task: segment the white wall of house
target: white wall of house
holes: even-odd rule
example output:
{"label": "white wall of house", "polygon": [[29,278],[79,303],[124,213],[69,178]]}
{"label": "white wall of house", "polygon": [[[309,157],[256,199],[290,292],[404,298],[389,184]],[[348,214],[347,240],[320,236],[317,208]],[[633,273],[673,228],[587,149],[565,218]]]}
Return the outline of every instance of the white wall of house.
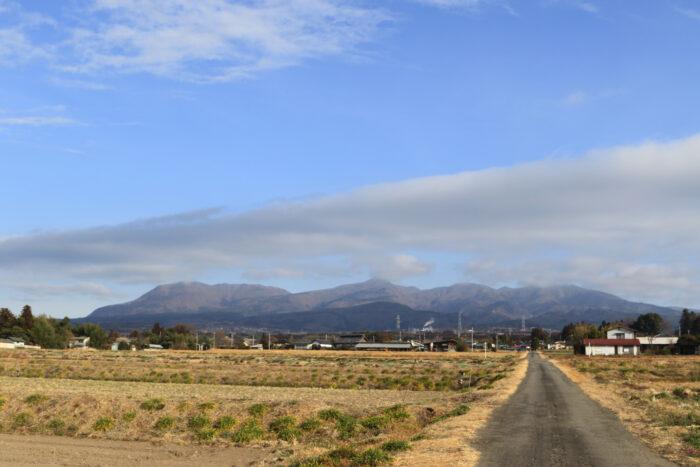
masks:
{"label": "white wall of house", "polygon": [[624,328],[614,328],[607,331],[606,337],[609,339],[635,339],[634,331]]}
{"label": "white wall of house", "polygon": [[639,346],[619,346],[611,345],[607,346],[597,345],[585,346],[585,355],[590,356],[600,356],[623,355],[639,355]]}

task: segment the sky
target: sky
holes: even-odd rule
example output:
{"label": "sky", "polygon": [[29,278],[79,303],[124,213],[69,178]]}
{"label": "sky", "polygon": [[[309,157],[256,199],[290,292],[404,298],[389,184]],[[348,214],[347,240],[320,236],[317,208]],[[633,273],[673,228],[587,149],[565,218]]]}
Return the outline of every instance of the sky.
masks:
{"label": "sky", "polygon": [[504,1],[498,0],[197,0],[33,0],[0,0],[0,305],[18,312],[28,303],[38,315],[81,317],[98,307],[134,299],[159,284],[178,281],[263,283],[296,292],[379,278],[424,289],[472,281],[493,287],[574,284],[649,303],[700,308],[700,27],[700,4],[691,0],[620,2],[561,0]]}

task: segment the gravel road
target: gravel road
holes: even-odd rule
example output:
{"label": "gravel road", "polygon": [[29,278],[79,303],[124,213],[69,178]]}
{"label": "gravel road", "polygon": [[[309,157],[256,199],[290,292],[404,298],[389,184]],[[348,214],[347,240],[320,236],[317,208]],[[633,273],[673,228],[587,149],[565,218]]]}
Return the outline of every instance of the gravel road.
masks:
{"label": "gravel road", "polygon": [[475,442],[475,446],[482,454],[479,466],[671,466],[676,465],[659,457],[627,431],[615,415],[592,400],[559,370],[536,353],[532,352],[527,373],[521,385],[508,402],[495,411]]}

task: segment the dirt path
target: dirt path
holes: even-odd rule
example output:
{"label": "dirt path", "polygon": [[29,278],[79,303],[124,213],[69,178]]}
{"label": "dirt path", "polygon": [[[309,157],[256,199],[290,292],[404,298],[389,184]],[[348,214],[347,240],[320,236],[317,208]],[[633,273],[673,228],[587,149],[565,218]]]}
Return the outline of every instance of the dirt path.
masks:
{"label": "dirt path", "polygon": [[514,465],[525,466],[618,466],[624,465],[669,466],[674,465],[655,454],[627,431],[615,415],[586,396],[580,388],[549,362],[533,352],[528,357],[530,361],[525,378],[511,399],[495,411],[475,443],[476,448],[481,451],[480,466]]}
{"label": "dirt path", "polygon": [[218,448],[203,446],[158,445],[146,442],[128,441],[113,441],[93,439],[78,439],[65,437],[33,435],[29,436],[0,434],[0,465],[24,466],[130,466],[138,465],[161,466],[188,466],[195,465],[244,466],[279,465],[278,457],[269,450],[258,447],[254,448],[238,447]]}

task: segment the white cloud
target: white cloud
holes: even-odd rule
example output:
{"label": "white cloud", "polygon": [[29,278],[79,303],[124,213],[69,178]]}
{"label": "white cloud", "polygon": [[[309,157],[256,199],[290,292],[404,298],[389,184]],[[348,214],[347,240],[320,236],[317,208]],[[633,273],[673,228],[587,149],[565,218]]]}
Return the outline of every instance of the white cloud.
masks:
{"label": "white cloud", "polygon": [[299,277],[299,270],[313,278],[316,261],[373,273],[394,279],[429,272],[431,266],[414,251],[468,255],[475,264],[491,264],[490,270],[470,266],[470,275],[491,282],[520,280],[533,283],[572,282],[597,285],[609,291],[664,300],[682,296],[700,305],[700,292],[692,284],[700,283],[700,183],[700,134],[683,140],[601,150],[573,159],[548,159],[514,166],[367,186],[347,193],[273,205],[234,216],[214,210],[89,229],[0,238],[0,263],[5,271],[31,271],[51,281],[59,277],[116,281],[162,281],[214,271],[248,271],[250,277]]}
{"label": "white cloud", "polygon": [[676,8],[676,11],[681,14],[691,19],[700,21],[700,12],[696,10],[690,9]]}
{"label": "white cloud", "polygon": [[359,53],[357,47],[373,39],[383,22],[391,20],[390,15],[383,10],[366,8],[328,0],[262,0],[232,2],[225,0],[202,0],[195,2],[184,0],[95,0],[84,12],[84,25],[72,30],[71,39],[66,43],[72,50],[73,60],[63,64],[64,69],[79,72],[95,72],[106,69],[124,73],[143,72],[197,82],[227,81],[251,75],[258,71],[296,65],[307,59],[330,55]]}
{"label": "white cloud", "polygon": [[119,298],[123,295],[115,293],[104,285],[92,282],[83,282],[69,285],[61,285],[41,283],[19,284],[11,284],[9,287],[34,297],[61,296],[71,296],[80,295],[99,298]]}
{"label": "white cloud", "polygon": [[50,81],[55,85],[68,88],[75,88],[91,90],[99,91],[110,90],[114,88],[109,85],[97,82],[69,79],[55,78]]}
{"label": "white cloud", "polygon": [[562,105],[567,106],[575,106],[583,104],[588,100],[588,95],[581,91],[574,91],[568,95],[561,101]]}
{"label": "white cloud", "polygon": [[399,254],[392,257],[374,261],[370,268],[371,276],[377,278],[392,281],[399,281],[412,276],[420,276],[429,273],[433,266],[431,263],[418,260],[416,257],[405,254]]}
{"label": "white cloud", "polygon": [[69,118],[59,117],[31,116],[23,116],[21,117],[10,117],[0,118],[0,125],[10,125],[33,126],[52,126],[75,125],[80,125],[83,123]]}

